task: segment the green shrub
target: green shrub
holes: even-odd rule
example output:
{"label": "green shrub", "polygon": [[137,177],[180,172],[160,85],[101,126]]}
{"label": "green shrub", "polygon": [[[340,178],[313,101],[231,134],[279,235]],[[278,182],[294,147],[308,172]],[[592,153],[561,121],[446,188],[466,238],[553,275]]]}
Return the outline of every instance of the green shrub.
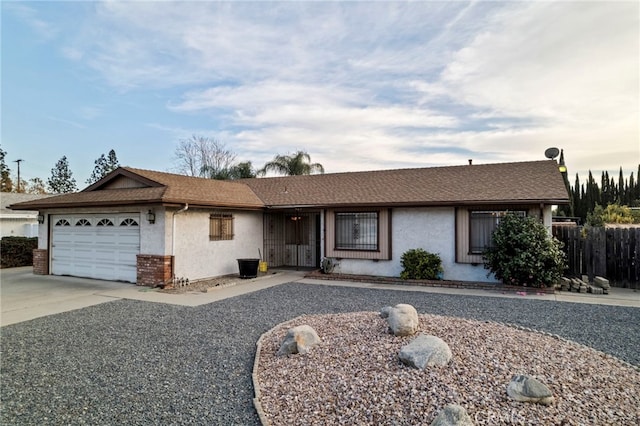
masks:
{"label": "green shrub", "polygon": [[37,248],[37,238],[17,237],[5,237],[0,240],[0,267],[5,268],[24,266],[29,266],[33,264],[33,250]]}
{"label": "green shrub", "polygon": [[422,249],[418,248],[409,250],[404,253],[401,258],[401,266],[404,268],[400,275],[401,279],[441,279],[441,275],[443,272],[442,262],[440,256],[437,254],[430,253]]}
{"label": "green shrub", "polygon": [[548,235],[546,228],[540,221],[532,217],[521,217],[510,214],[503,218],[493,234],[493,246],[484,252],[484,267],[492,272],[496,278],[509,285],[537,287],[551,287],[559,281],[565,269],[565,256],[561,249],[562,245],[557,239]]}

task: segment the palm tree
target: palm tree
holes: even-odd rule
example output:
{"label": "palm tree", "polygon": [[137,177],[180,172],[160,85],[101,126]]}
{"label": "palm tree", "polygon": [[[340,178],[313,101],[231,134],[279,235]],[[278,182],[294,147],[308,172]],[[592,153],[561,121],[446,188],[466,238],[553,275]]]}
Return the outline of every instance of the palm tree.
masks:
{"label": "palm tree", "polygon": [[324,169],[322,165],[318,163],[311,163],[310,155],[303,151],[298,151],[290,155],[276,155],[273,161],[267,162],[262,169],[258,171],[258,174],[264,176],[267,172],[272,171],[276,173],[290,176],[297,175],[308,175],[315,172],[324,173]]}

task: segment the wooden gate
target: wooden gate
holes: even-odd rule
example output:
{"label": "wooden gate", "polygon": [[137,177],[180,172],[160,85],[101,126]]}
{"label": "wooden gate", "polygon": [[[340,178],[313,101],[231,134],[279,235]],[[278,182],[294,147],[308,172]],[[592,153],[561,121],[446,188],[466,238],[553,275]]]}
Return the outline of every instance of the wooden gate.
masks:
{"label": "wooden gate", "polygon": [[628,288],[640,288],[640,227],[587,228],[577,226],[553,225],[553,235],[564,244],[564,250],[567,255],[568,265],[567,275],[588,275],[591,280],[595,276],[602,276],[607,278],[612,286]]}

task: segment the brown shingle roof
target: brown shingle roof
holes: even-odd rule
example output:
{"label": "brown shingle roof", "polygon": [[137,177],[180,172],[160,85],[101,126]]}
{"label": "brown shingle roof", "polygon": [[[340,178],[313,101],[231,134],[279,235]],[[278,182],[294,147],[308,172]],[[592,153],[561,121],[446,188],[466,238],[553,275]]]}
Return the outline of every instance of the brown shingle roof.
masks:
{"label": "brown shingle roof", "polygon": [[[60,207],[129,205],[154,203],[241,208],[251,208],[300,206],[401,205],[414,206],[476,204],[530,203],[563,204],[569,201],[562,177],[554,160],[528,162],[405,169],[252,179],[237,181],[221,181],[125,167],[113,172],[102,180],[82,191],[14,205],[14,209],[29,210]],[[149,186],[142,188],[105,189],[120,176],[132,179]]]}
{"label": "brown shingle roof", "polygon": [[538,202],[561,204],[568,202],[568,195],[556,162],[547,160],[529,162],[404,169],[303,176],[243,180],[269,207],[298,206],[396,205],[445,205],[489,203]]}
{"label": "brown shingle roof", "polygon": [[[263,203],[253,192],[249,187],[241,183],[199,178],[154,171],[123,167],[116,170],[103,179],[80,192],[56,196],[41,200],[13,205],[13,209],[25,209],[62,208],[80,206],[107,206],[145,204],[181,204],[188,203],[195,206],[208,206],[259,209],[263,207]],[[120,177],[126,177],[151,186],[136,188],[129,188],[105,189],[108,184]]]}

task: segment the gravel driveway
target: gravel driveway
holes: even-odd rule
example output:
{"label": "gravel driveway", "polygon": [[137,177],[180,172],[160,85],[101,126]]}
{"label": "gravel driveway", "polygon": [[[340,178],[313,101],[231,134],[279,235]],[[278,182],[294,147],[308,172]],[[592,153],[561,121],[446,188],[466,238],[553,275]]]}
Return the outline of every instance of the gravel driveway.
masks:
{"label": "gravel driveway", "polygon": [[636,308],[518,299],[465,296],[290,283],[195,308],[126,300],[120,300],[1,328],[1,390],[0,423],[16,425],[71,424],[159,424],[256,425],[259,421],[252,404],[253,392],[251,373],[255,352],[255,344],[260,335],[277,324],[303,314],[360,311],[377,311],[383,306],[410,302],[419,312],[513,323],[557,334],[616,356],[635,365],[640,365],[640,309]]}

